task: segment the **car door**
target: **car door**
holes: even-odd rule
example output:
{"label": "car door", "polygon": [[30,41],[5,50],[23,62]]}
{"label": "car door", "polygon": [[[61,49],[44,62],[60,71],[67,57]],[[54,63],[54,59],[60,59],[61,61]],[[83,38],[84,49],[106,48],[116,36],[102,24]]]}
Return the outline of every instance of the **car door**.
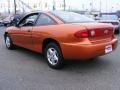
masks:
{"label": "car door", "polygon": [[18,29],[16,37],[17,39],[17,45],[18,45],[25,48],[30,49],[32,49],[32,32],[31,32],[34,26],[36,20],[38,16],[38,13],[33,13],[31,14],[30,14],[24,17],[19,23],[17,28],[19,28],[19,31]]}
{"label": "car door", "polygon": [[41,52],[42,52],[42,43],[45,35],[47,35],[47,33],[43,31],[49,30],[51,27],[53,28],[55,24],[56,26],[57,22],[49,16],[47,14],[43,13],[41,13],[38,18],[36,22],[35,27],[33,27],[32,34],[32,40],[33,38],[32,42],[33,40],[34,51]]}

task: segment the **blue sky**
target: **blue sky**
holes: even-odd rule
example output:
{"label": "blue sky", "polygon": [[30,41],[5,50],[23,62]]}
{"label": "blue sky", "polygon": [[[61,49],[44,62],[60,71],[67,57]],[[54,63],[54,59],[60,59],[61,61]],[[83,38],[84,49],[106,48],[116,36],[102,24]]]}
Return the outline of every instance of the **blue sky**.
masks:
{"label": "blue sky", "polygon": [[[70,0],[66,0],[67,7],[68,6],[69,6],[73,9],[77,9],[81,10],[85,9],[84,10],[88,9],[89,10],[92,8],[96,10],[100,10],[100,1],[101,1],[101,10],[106,12],[120,10],[120,0]],[[31,4],[40,2],[41,0],[21,0],[27,3],[30,2]],[[42,1],[47,2],[50,4],[51,3],[52,5],[53,0],[42,0]],[[5,3],[6,1],[6,5],[8,0],[0,0],[0,3],[4,2]],[[57,3],[64,1],[62,0],[55,0]],[[13,2],[13,0],[10,0],[10,2]],[[90,5],[91,2],[92,2],[94,3]]]}

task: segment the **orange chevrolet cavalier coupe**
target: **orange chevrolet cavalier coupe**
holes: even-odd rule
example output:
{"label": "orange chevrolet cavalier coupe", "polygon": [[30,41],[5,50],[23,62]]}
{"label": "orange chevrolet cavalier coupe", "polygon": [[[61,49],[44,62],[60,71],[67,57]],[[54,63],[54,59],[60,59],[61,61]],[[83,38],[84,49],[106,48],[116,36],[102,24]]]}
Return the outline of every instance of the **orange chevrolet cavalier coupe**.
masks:
{"label": "orange chevrolet cavalier coupe", "polygon": [[4,34],[6,47],[9,49],[14,49],[16,45],[30,50],[44,54],[49,66],[52,68],[57,69],[61,69],[64,64],[64,60],[68,60],[72,59],[76,60],[80,59],[81,60],[88,60],[92,58],[107,54],[111,52],[116,49],[118,41],[114,35],[114,29],[112,25],[103,23],[98,23],[91,19],[82,15],[76,13],[64,11],[53,11],[49,12],[37,12],[31,13],[22,18],[19,23],[14,26],[7,28]]}

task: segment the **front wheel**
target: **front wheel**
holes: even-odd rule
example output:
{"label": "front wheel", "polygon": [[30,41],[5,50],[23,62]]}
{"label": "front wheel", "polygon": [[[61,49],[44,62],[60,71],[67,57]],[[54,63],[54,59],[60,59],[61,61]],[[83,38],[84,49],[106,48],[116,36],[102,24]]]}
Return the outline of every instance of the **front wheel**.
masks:
{"label": "front wheel", "polygon": [[16,48],[15,47],[11,39],[7,34],[5,37],[5,43],[7,48],[12,50],[12,49]]}
{"label": "front wheel", "polygon": [[46,46],[44,54],[48,64],[51,68],[55,69],[59,69],[63,68],[64,63],[63,62],[63,58],[62,53],[59,46],[57,44],[53,43],[50,43]]}

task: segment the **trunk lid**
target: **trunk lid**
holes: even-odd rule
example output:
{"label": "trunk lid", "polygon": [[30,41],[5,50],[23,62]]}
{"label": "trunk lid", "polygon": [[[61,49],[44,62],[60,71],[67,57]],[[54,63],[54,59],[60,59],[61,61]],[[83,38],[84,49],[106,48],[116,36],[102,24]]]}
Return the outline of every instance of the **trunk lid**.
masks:
{"label": "trunk lid", "polygon": [[103,23],[111,23],[113,25],[118,25],[120,23],[119,20],[101,20],[98,22]]}
{"label": "trunk lid", "polygon": [[89,39],[91,42],[95,42],[98,41],[96,42],[101,41],[99,42],[104,41],[110,41],[112,38],[114,34],[114,29],[112,25],[111,24],[99,23],[82,23],[81,25],[85,26],[88,31],[89,35]]}

